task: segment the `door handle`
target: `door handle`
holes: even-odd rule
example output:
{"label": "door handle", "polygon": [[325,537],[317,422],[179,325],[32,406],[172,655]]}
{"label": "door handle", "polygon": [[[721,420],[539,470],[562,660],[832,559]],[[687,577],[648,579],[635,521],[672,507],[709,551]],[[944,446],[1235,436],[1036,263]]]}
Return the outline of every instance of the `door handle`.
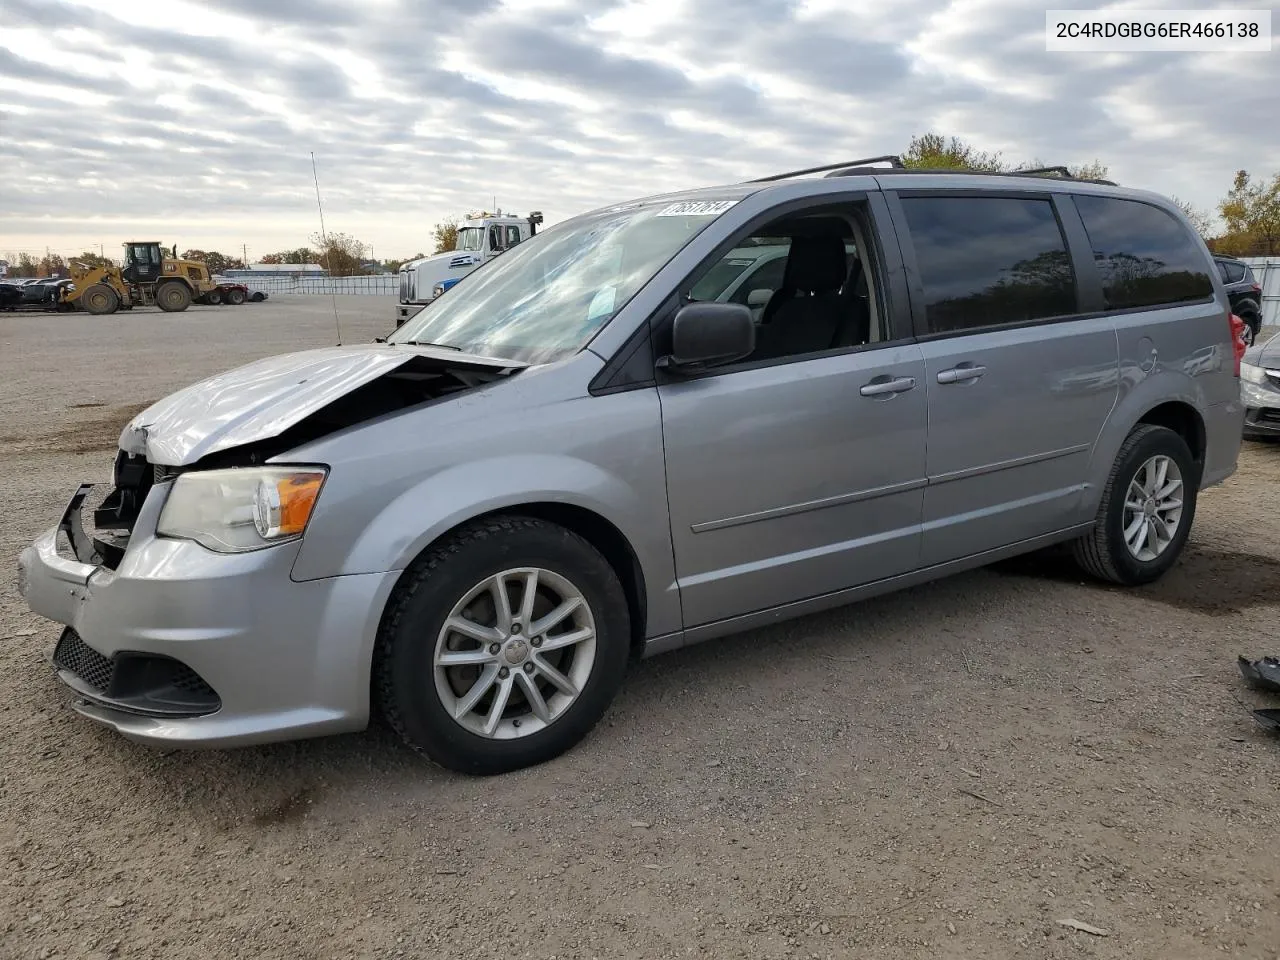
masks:
{"label": "door handle", "polygon": [[978,365],[960,365],[956,367],[941,371],[937,375],[937,381],[941,384],[952,384],[972,381],[984,376],[987,367]]}
{"label": "door handle", "polygon": [[891,395],[907,391],[913,389],[916,384],[915,378],[909,377],[882,380],[874,380],[860,387],[860,395],[868,397]]}

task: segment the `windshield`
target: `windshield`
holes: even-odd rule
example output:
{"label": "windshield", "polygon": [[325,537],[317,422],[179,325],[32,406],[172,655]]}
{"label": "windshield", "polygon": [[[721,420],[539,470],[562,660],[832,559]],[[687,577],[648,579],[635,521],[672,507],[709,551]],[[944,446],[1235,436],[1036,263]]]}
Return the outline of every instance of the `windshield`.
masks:
{"label": "windshield", "polygon": [[465,251],[481,251],[483,244],[483,229],[479,227],[459,228],[457,233],[456,250]]}
{"label": "windshield", "polygon": [[587,215],[539,233],[481,267],[389,337],[391,343],[417,342],[448,346],[465,352],[537,364],[555,361],[578,351],[666,262],[733,202],[698,204],[647,203]]}

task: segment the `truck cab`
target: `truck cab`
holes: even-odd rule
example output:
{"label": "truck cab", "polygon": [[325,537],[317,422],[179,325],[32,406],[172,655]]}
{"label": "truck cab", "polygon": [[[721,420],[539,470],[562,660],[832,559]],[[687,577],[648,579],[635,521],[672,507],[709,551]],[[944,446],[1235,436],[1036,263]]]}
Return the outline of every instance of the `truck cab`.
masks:
{"label": "truck cab", "polygon": [[486,261],[534,235],[543,218],[541,213],[534,211],[526,217],[498,214],[481,218],[468,219],[458,226],[455,249],[405,263],[399,271],[399,299],[396,322],[397,328],[430,303],[445,289]]}

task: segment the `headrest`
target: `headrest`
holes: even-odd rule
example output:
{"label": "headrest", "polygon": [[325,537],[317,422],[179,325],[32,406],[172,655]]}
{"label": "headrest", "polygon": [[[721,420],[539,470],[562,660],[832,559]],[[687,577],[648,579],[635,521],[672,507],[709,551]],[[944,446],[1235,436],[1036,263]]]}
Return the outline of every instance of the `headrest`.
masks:
{"label": "headrest", "polygon": [[800,291],[815,293],[824,293],[838,291],[846,279],[847,266],[845,246],[843,240],[834,236],[799,236],[792,240],[785,271],[784,286]]}

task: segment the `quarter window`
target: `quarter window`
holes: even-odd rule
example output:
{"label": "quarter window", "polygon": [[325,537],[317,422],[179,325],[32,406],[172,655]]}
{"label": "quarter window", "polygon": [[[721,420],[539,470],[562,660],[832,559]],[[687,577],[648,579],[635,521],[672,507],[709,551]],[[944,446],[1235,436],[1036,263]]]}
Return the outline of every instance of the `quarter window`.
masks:
{"label": "quarter window", "polygon": [[1213,292],[1206,259],[1189,233],[1172,215],[1150,204],[1117,198],[1077,195],[1074,202],[1082,218],[1102,277],[1106,307],[1111,310],[1163,305],[1209,298]]}
{"label": "quarter window", "polygon": [[987,327],[1024,323],[1077,313],[1074,274],[1063,236],[1050,200],[995,197],[913,197],[902,201],[923,285],[927,328],[931,333],[954,332]]}

